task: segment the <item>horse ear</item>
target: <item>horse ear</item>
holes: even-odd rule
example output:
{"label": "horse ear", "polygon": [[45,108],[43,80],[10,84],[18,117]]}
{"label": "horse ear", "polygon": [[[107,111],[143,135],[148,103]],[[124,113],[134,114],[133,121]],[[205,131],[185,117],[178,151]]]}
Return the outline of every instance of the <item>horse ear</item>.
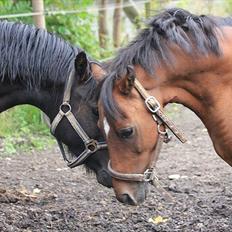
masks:
{"label": "horse ear", "polygon": [[88,60],[85,52],[83,51],[80,52],[76,55],[74,63],[75,71],[75,72],[78,77],[80,82],[83,82],[87,80],[88,78],[88,73],[87,71],[89,67],[88,66]]}
{"label": "horse ear", "polygon": [[127,95],[129,95],[134,86],[135,76],[134,68],[131,66],[127,66],[127,74],[123,78],[119,80],[119,88],[122,94]]}
{"label": "horse ear", "polygon": [[96,62],[93,62],[89,65],[91,65],[92,74],[94,79],[98,82],[99,82],[105,78],[106,74],[106,70],[104,70],[102,66],[100,66],[102,65]]}

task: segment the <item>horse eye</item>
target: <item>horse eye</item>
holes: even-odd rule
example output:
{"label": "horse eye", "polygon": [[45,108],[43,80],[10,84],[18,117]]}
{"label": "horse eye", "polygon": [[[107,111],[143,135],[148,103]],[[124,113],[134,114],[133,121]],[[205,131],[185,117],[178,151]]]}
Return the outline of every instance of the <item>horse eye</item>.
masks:
{"label": "horse eye", "polygon": [[132,137],[132,136],[134,133],[134,128],[132,127],[128,127],[130,128],[124,128],[119,130],[118,134],[120,138],[126,139]]}

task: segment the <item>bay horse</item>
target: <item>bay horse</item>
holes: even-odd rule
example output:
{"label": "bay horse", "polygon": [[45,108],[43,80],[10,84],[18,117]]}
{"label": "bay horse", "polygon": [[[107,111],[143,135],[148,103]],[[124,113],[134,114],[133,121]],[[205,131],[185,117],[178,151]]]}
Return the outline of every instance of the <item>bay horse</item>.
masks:
{"label": "bay horse", "polygon": [[113,186],[118,200],[126,204],[136,205],[144,201],[147,195],[147,183],[154,180],[154,164],[158,157],[160,141],[164,140],[169,141],[166,131],[167,126],[182,142],[186,141],[185,137],[165,115],[163,109],[168,103],[180,103],[193,111],[199,117],[206,127],[218,155],[232,167],[232,117],[230,111],[232,101],[232,19],[201,15],[197,16],[183,9],[174,8],[166,10],[152,18],[147,25],[127,47],[121,49],[111,62],[109,74],[105,80],[102,87],[99,102],[99,126],[103,131],[107,142],[110,157],[109,170],[113,178]]}
{"label": "bay horse", "polygon": [[[88,169],[94,171],[97,177],[98,182],[107,187],[111,187],[111,177],[108,172],[107,166],[108,160],[108,154],[103,136],[97,126],[98,117],[97,112],[97,103],[93,96],[93,91],[105,72],[98,63],[89,59],[84,51],[66,42],[62,39],[42,29],[38,29],[33,26],[5,21],[0,21],[0,113],[14,106],[22,104],[27,104],[35,106],[45,113],[49,118],[51,122],[51,131],[57,140],[63,156],[69,167],[73,168],[84,163]],[[69,153],[65,153],[64,144],[68,147]]]}

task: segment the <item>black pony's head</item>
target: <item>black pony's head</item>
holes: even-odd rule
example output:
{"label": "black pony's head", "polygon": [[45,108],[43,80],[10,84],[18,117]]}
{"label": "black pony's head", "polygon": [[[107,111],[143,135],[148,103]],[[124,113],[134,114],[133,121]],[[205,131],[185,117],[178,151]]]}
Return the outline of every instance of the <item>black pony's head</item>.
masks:
{"label": "black pony's head", "polygon": [[[93,139],[100,141],[104,140],[97,126],[98,119],[96,98],[94,97],[94,90],[104,73],[102,68],[96,63],[90,62],[85,54],[81,49],[70,44],[55,35],[43,30],[30,25],[4,21],[0,21],[0,91],[1,97],[7,95],[0,103],[0,112],[20,104],[30,104],[35,106],[44,111],[49,117],[51,122],[58,113],[60,105],[62,104],[64,91],[69,75],[74,72],[75,79],[72,85],[71,92],[70,104],[72,108],[72,113],[88,136]],[[67,149],[76,157],[84,151],[85,147],[83,141],[73,128],[68,120],[64,117],[58,125],[55,131],[54,136],[69,148]],[[102,150],[93,154],[83,162],[87,168],[93,170],[96,174],[99,183],[109,187],[111,186],[111,178],[107,171],[108,155],[107,150]]]}
{"label": "black pony's head", "polygon": [[[72,112],[73,114],[89,138],[93,139],[99,142],[103,142],[104,138],[97,125],[98,119],[98,110],[97,103],[98,99],[97,97],[96,90],[105,73],[100,64],[96,62],[89,61],[85,53],[83,51],[78,53],[74,61],[74,73],[75,79],[72,86],[71,91],[70,106],[71,104]],[[107,166],[109,159],[108,155],[108,151],[105,149],[94,152],[96,153],[90,155],[84,162],[87,170],[91,170],[95,172],[98,182],[103,185],[108,187],[112,187],[111,177],[108,172]],[[70,123],[67,119],[63,119],[60,124],[57,128],[55,135],[61,141],[68,146],[68,150],[74,157],[80,155],[85,149],[85,145],[84,143],[78,134],[73,128]]]}

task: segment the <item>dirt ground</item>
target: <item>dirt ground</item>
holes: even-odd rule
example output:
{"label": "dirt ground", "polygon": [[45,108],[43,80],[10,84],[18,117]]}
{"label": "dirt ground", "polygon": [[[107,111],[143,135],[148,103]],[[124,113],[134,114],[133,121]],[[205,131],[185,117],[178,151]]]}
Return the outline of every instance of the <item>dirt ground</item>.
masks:
{"label": "dirt ground", "polygon": [[[96,181],[94,176],[87,175],[84,169],[78,168],[71,170],[66,167],[57,148],[51,151],[31,154],[23,154],[0,159],[1,170],[0,185],[0,231],[77,231],[119,231],[123,232],[134,231],[212,231],[232,231],[232,169],[215,154],[206,130],[194,114],[179,107],[173,115],[175,121],[186,133],[189,140],[184,146],[175,140],[164,146],[156,168],[161,184],[166,190],[168,194],[161,189],[152,188],[149,197],[144,204],[135,207],[122,205],[115,199],[113,191],[99,185]],[[176,173],[176,179],[169,178]],[[171,194],[172,198],[167,195]]]}

